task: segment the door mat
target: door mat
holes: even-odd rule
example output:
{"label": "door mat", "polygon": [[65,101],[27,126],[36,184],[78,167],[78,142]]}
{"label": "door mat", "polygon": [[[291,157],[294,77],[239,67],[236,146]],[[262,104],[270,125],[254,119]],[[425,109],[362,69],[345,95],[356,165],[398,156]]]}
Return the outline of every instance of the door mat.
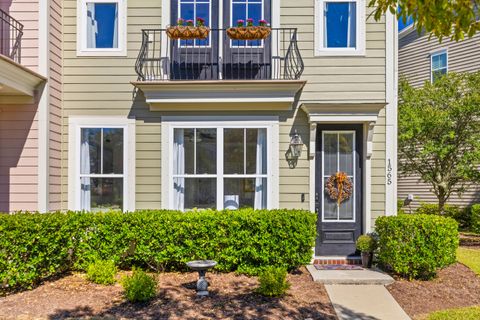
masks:
{"label": "door mat", "polygon": [[363,268],[361,266],[357,265],[337,264],[315,264],[314,267],[318,270],[363,270]]}

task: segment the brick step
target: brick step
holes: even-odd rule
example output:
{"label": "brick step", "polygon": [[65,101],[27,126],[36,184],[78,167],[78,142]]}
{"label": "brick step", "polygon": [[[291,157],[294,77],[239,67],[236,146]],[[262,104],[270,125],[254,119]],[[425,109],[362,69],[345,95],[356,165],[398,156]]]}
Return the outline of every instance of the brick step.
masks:
{"label": "brick step", "polygon": [[313,264],[338,264],[357,265],[361,265],[361,257],[331,257],[325,256],[327,257],[315,257],[314,260]]}

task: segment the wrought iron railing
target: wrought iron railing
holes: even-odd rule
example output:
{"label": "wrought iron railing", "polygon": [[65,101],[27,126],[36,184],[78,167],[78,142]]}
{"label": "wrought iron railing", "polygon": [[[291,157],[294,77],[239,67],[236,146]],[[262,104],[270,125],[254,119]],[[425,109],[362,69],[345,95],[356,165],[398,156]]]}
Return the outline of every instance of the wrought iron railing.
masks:
{"label": "wrought iron railing", "polygon": [[19,63],[21,62],[21,39],[23,35],[23,25],[5,12],[0,9],[0,54],[6,56],[15,61]]}
{"label": "wrought iron railing", "polygon": [[211,29],[207,40],[173,40],[168,37],[165,29],[148,29],[142,30],[142,45],[136,62],[135,69],[139,79],[143,81],[182,80],[292,80],[299,79],[304,69],[304,65],[297,44],[297,30],[293,28],[272,28],[270,36],[264,40],[253,40],[249,41],[231,40],[227,35],[225,29]]}

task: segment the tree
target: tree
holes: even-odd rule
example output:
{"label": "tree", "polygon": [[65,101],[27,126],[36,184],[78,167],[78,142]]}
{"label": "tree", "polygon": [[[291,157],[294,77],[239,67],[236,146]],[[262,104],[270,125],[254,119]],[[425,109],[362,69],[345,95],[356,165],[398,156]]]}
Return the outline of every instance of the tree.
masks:
{"label": "tree", "polygon": [[438,199],[439,208],[441,212],[452,193],[461,194],[468,183],[480,182],[480,72],[460,74],[449,73],[439,79],[433,84],[427,83],[421,88],[412,88],[405,79],[401,80],[398,119],[399,170],[407,175],[419,175],[423,181],[431,186],[434,193]]}
{"label": "tree", "polygon": [[480,30],[480,0],[413,0],[370,0],[369,7],[375,8],[373,14],[377,21],[388,11],[394,14],[405,22],[408,17],[412,17],[413,21],[413,26],[419,31],[424,30],[440,39],[444,37],[450,37],[457,41],[465,38],[466,35],[470,37]]}

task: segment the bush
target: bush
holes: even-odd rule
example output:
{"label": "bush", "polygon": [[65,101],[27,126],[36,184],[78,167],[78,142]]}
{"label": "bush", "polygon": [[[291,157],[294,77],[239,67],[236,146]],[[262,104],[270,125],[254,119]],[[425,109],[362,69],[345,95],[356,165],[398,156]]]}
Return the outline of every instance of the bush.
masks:
{"label": "bush", "polygon": [[259,287],[257,288],[257,292],[264,296],[271,297],[277,297],[283,295],[289,289],[290,285],[286,279],[287,271],[283,268],[270,266],[265,268],[265,270],[260,273],[259,280]]}
{"label": "bush", "polygon": [[105,285],[110,285],[115,283],[115,277],[117,270],[115,263],[111,260],[98,260],[88,266],[87,271],[87,279],[95,283]]}
{"label": "bush", "polygon": [[369,235],[360,235],[356,242],[356,247],[359,251],[364,252],[372,252],[376,249],[377,245],[376,240],[373,236]]}
{"label": "bush", "polygon": [[154,277],[147,274],[141,270],[134,269],[132,275],[124,277],[122,284],[124,291],[125,297],[131,302],[146,302],[152,299],[156,296],[157,287],[157,283]]}
{"label": "bush", "polygon": [[[471,221],[470,212],[469,208],[462,209],[456,206],[450,205],[444,205],[444,216],[453,218],[458,222],[461,229],[469,229],[471,225]],[[438,204],[432,204],[422,203],[420,207],[414,212],[417,214],[429,214],[440,215],[440,212]]]}
{"label": "bush", "polygon": [[389,268],[396,273],[408,278],[424,278],[426,279],[434,277],[437,269],[447,266],[455,262],[456,258],[456,250],[459,242],[458,233],[458,225],[456,221],[451,218],[432,215],[419,214],[417,215],[384,216],[377,219],[375,228],[379,238],[379,249],[378,258],[380,263]]}
{"label": "bush", "polygon": [[480,234],[480,204],[474,204],[470,209],[470,228],[472,232],[476,232],[474,233]]}
{"label": "bush", "polygon": [[0,215],[0,284],[5,283],[10,287],[23,288],[31,286],[49,277],[68,270],[85,270],[92,263],[98,260],[113,260],[118,267],[128,269],[135,267],[146,268],[153,265],[157,270],[176,271],[186,270],[185,263],[197,259],[215,259],[218,263],[216,270],[225,272],[234,271],[254,275],[270,264],[290,270],[310,262],[316,234],[316,215],[307,211],[295,210],[259,210],[243,209],[234,211],[220,211],[208,210],[196,212],[182,212],[166,210],[151,210],[128,213],[115,212],[97,213],[85,213],[73,212],[65,213]]}

